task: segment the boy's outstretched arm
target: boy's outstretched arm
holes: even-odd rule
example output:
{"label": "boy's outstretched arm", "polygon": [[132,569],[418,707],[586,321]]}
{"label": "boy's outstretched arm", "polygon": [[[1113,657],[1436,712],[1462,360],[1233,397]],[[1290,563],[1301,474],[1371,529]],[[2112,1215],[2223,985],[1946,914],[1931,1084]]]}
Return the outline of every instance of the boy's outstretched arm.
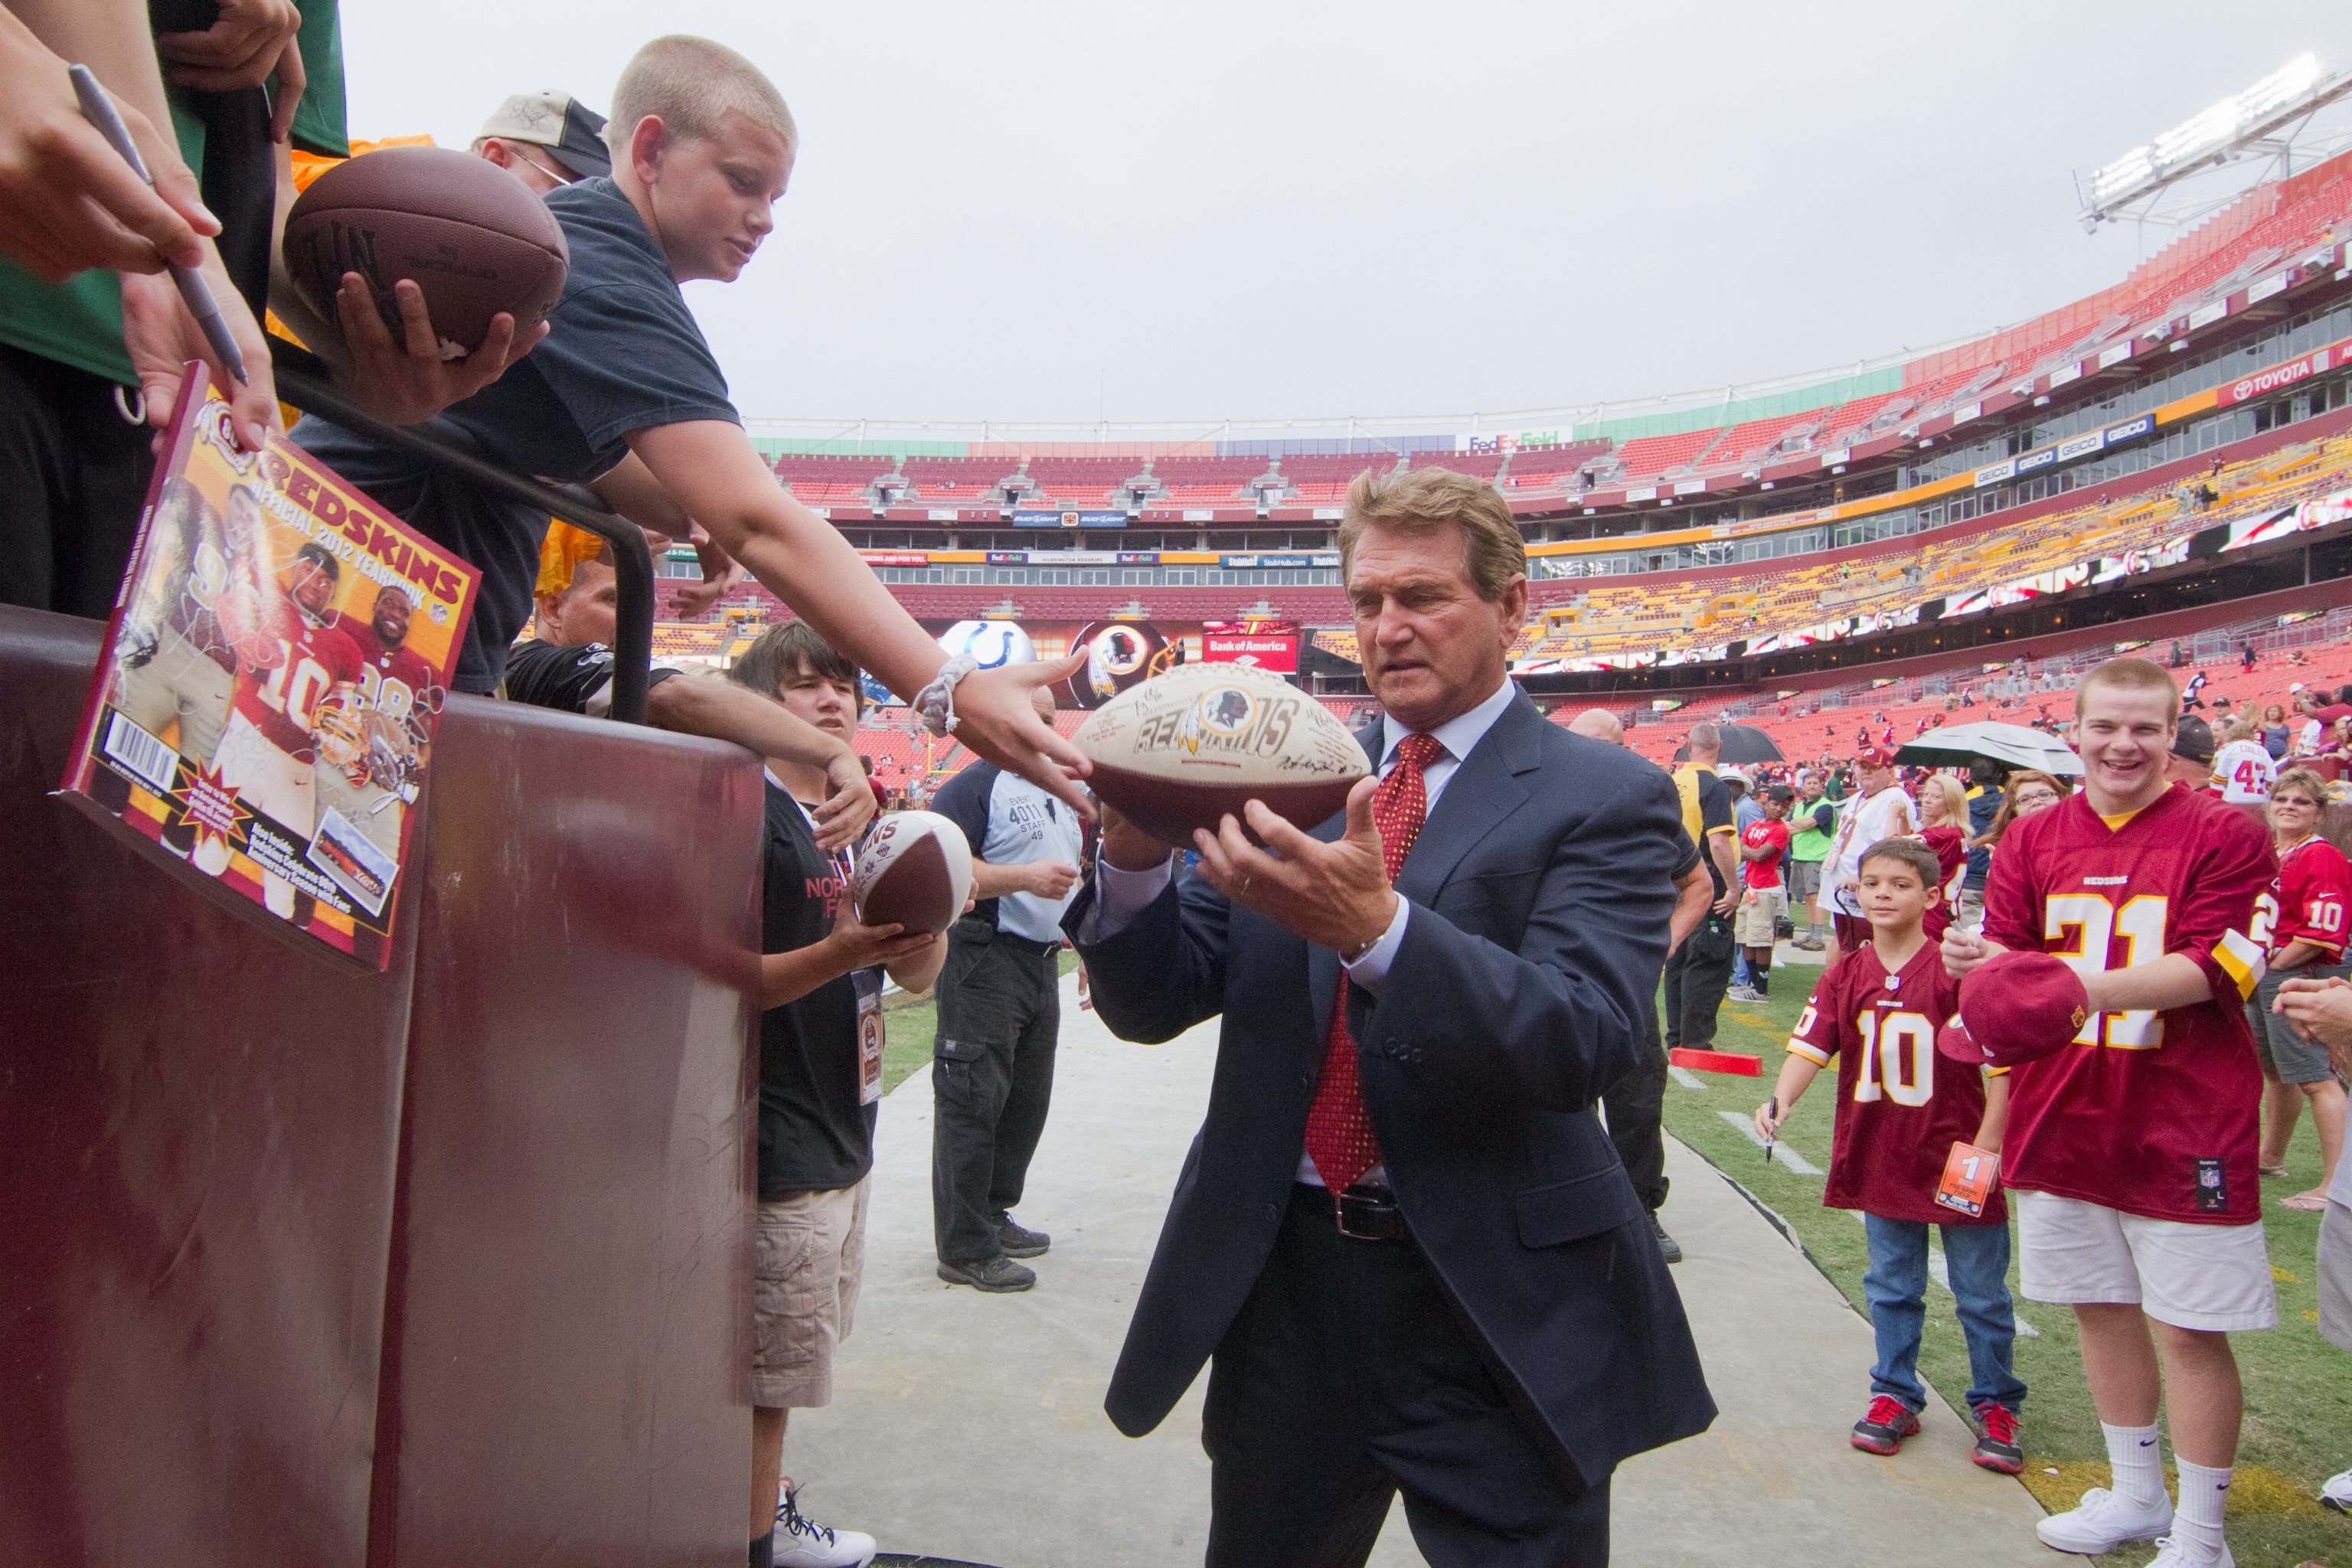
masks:
{"label": "boy's outstretched arm", "polygon": [[[699,420],[643,429],[628,435],[629,445],[664,490],[727,552],[824,637],[896,691],[912,694],[931,681],[946,658],[835,529],[784,492],[739,426],[720,420]],[[1066,679],[1082,665],[1083,654],[1064,660],[1010,666],[971,673],[955,688],[956,738],[984,758],[1033,781],[1087,816],[1091,814],[1075,780],[1089,771],[1085,756],[1034,713],[1030,689]]]}
{"label": "boy's outstretched arm", "polygon": [[763,757],[781,759],[824,770],[829,795],[814,811],[817,847],[830,853],[851,846],[876,811],[875,799],[852,746],[807,722],[783,706],[723,677],[681,674],[654,684],[647,697],[647,720],[656,728],[733,742]]}

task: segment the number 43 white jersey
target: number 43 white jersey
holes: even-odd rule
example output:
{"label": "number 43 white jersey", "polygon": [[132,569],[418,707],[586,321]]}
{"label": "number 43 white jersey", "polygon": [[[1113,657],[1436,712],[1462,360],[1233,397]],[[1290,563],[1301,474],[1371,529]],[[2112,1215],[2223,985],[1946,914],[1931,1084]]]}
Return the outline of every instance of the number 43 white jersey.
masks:
{"label": "number 43 white jersey", "polygon": [[2213,786],[2219,789],[2223,802],[2234,805],[2266,803],[2275,782],[2277,765],[2263,745],[2249,741],[2236,741],[2223,745],[2217,752],[2212,766]]}

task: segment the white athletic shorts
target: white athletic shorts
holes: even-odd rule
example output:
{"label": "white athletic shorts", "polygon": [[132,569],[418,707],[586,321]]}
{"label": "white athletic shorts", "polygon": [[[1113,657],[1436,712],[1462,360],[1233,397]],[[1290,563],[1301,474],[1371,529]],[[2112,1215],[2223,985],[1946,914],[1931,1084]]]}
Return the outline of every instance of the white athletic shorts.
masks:
{"label": "white athletic shorts", "polygon": [[2137,1304],[2152,1319],[2191,1331],[2236,1331],[2276,1327],[2277,1310],[2263,1225],[2204,1225],[2137,1216],[2086,1201],[2027,1190],[2012,1194],[2018,1217],[2021,1289],[2028,1299],[2055,1304]]}
{"label": "white athletic shorts", "polygon": [[296,761],[259,731],[242,712],[233,713],[215,754],[215,763],[223,783],[236,790],[244,805],[274,819],[289,833],[307,842],[315,829],[316,810],[312,764]]}

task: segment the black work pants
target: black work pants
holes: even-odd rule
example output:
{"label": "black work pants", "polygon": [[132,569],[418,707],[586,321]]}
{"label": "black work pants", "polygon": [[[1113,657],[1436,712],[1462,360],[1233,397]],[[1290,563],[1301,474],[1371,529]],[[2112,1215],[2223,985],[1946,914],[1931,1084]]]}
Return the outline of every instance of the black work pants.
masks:
{"label": "black work pants", "polygon": [[98,619],[110,616],[135,539],[153,465],[148,429],[125,421],[115,404],[116,384],[99,375],[12,347],[0,346],[0,492],[7,509],[0,520],[0,603]]}
{"label": "black work pants", "polygon": [[1642,1002],[1640,1060],[1604,1092],[1602,1102],[1610,1137],[1643,1205],[1654,1215],[1662,1207],[1668,1192],[1662,1126],[1662,1107],[1668,1063],[1660,1038],[1655,997],[1645,994]]}
{"label": "black work pants", "polygon": [[1714,1045],[1717,1014],[1728,985],[1736,946],[1728,920],[1711,911],[1706,920],[1667,961],[1664,973],[1664,1036],[1668,1050],[1678,1047],[1708,1048]]}
{"label": "black work pants", "polygon": [[1328,1195],[1318,1187],[1297,1188],[1266,1266],[1213,1356],[1202,1429],[1213,1468],[1207,1568],[1353,1568],[1365,1563],[1400,1489],[1416,1546],[1434,1568],[1590,1568],[1608,1562],[1609,1485],[1587,1488],[1503,1373],[1492,1367],[1413,1241],[1358,1241],[1339,1234]]}
{"label": "black work pants", "polygon": [[938,1023],[932,1080],[935,1100],[933,1186],[935,1245],[941,1262],[977,1263],[1000,1253],[997,1228],[1021,1199],[1028,1169],[1046,1121],[1060,1014],[1056,953],[997,933],[979,921],[965,920],[950,929],[949,952],[938,984]]}

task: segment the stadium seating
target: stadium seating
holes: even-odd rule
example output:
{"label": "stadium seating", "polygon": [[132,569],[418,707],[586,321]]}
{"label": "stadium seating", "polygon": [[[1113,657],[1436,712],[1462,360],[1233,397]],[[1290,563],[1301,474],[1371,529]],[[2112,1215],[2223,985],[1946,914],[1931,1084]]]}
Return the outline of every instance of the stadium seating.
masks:
{"label": "stadium seating", "polygon": [[1126,498],[1113,495],[1116,489],[1139,475],[1145,466],[1144,460],[1130,457],[1038,457],[1028,459],[1025,471],[1034,486],[1031,497],[1087,505],[1101,505]]}
{"label": "stadium seating", "polygon": [[1519,449],[1515,452],[1507,473],[1500,482],[1507,489],[1559,489],[1572,485],[1580,470],[1611,452],[1614,444],[1603,438],[1559,446]]}
{"label": "stadium seating", "polygon": [[[1762,462],[1784,436],[1799,452],[1832,450],[1948,409],[2005,382],[2051,369],[2204,304],[2352,228],[2352,153],[2344,153],[2284,180],[2260,184],[2181,236],[2110,288],[2009,329],[1914,359],[1902,367],[1903,386],[1824,406],[1693,430],[1500,454],[1419,450],[1405,459],[1412,466],[1444,466],[1496,479],[1508,489],[1541,495],[1576,490],[1580,470],[1595,469],[1634,485],[1690,473],[1727,474]],[[1200,453],[1150,458],[1140,445],[1119,453],[1058,452],[1026,459],[1030,500],[1081,505],[1124,503],[1118,489],[1149,470],[1160,503],[1186,507],[1255,501],[1248,487],[1276,461],[1261,456]],[[793,455],[777,459],[776,473],[810,504],[853,504],[866,499],[868,485],[897,467],[891,458]],[[1308,505],[1335,503],[1362,468],[1393,465],[1399,454],[1376,452],[1290,454],[1277,459],[1289,500]],[[1015,469],[1012,458],[908,458],[913,500],[936,501],[982,497]]]}
{"label": "stadium seating", "polygon": [[1690,467],[1725,434],[1719,427],[1638,438],[1627,442],[1615,455],[1622,478],[1630,481],[1662,477]]}
{"label": "stadium seating", "polygon": [[911,487],[910,500],[978,504],[997,500],[996,487],[1014,471],[1014,465],[1002,458],[971,458],[911,457],[905,459],[900,469]]}
{"label": "stadium seating", "polygon": [[1401,454],[1388,452],[1339,454],[1290,454],[1280,458],[1281,478],[1289,485],[1293,498],[1303,503],[1334,503],[1344,500],[1349,487],[1359,474],[1368,470],[1394,468],[1401,460]]}
{"label": "stadium seating", "polygon": [[1506,451],[1468,452],[1439,450],[1423,450],[1412,453],[1407,461],[1408,469],[1438,468],[1494,481],[1511,458],[1512,454]]}

